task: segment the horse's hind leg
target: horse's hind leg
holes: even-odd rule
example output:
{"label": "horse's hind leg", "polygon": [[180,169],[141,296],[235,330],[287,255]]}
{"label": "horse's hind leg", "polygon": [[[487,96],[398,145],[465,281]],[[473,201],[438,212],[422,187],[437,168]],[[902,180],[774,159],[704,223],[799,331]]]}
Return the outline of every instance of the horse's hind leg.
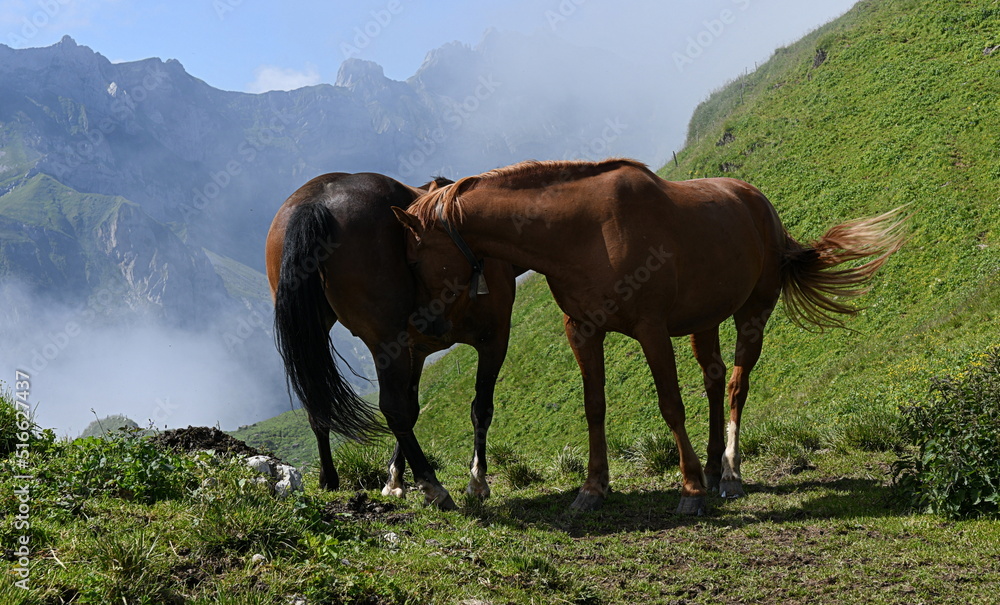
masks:
{"label": "horse's hind leg", "polygon": [[680,502],[677,509],[677,514],[698,515],[703,514],[705,508],[706,482],[701,464],[691,444],[685,428],[685,412],[680,393],[673,349],[669,334],[663,326],[644,330],[637,334],[653,376],[657,391],[661,414],[673,433],[680,456],[680,466],[683,482]]}
{"label": "horse's hind leg", "polygon": [[471,419],[474,431],[474,452],[470,467],[470,481],[466,492],[481,499],[489,498],[490,488],[486,480],[487,466],[486,450],[487,442],[487,434],[492,421],[494,409],[494,392],[500,369],[506,354],[508,333],[501,336],[494,336],[492,340],[477,348],[478,362],[474,399],[471,406]]}
{"label": "horse's hind leg", "polygon": [[319,456],[320,467],[319,478],[319,488],[330,490],[335,490],[339,489],[339,475],[333,462],[330,444],[330,433],[329,429],[318,426],[310,416],[309,421],[316,438]]}
{"label": "horse's hind leg", "polygon": [[[388,477],[385,485],[382,490],[383,496],[393,496],[405,499],[407,489],[404,478],[406,464],[406,460],[399,443],[397,441],[388,465]],[[411,349],[411,365],[409,394],[412,399],[411,405],[419,406],[418,396],[420,379],[426,355],[420,353]]]}
{"label": "horse's hind leg", "polygon": [[741,459],[739,443],[740,426],[742,413],[749,391],[749,377],[760,356],[762,348],[764,327],[773,307],[772,303],[758,306],[745,306],[734,315],[737,331],[737,339],[734,366],[728,385],[730,416],[727,431],[727,444],[722,460],[722,476],[719,488],[721,497],[737,498],[745,495],[740,471]]}
{"label": "horse's hind leg", "polygon": [[702,370],[705,388],[709,404],[709,434],[705,472],[707,486],[711,491],[719,488],[722,472],[722,459],[725,445],[724,440],[724,404],[726,367],[721,355],[718,327],[691,335],[691,343],[694,354]]}
{"label": "horse's hind leg", "polygon": [[416,397],[412,395],[411,367],[409,351],[405,349],[383,367],[377,367],[380,388],[379,407],[386,419],[389,428],[396,438],[398,446],[411,468],[416,484],[424,494],[425,502],[443,509],[455,509],[456,505],[447,491],[437,479],[413,432],[419,412],[419,406]]}
{"label": "horse's hind leg", "polygon": [[606,335],[605,331],[595,330],[591,324],[580,324],[566,316],[564,320],[567,336],[581,371],[583,383],[585,408],[589,437],[589,454],[588,477],[571,507],[578,510],[594,510],[600,507],[610,490],[605,425],[606,408],[604,351],[603,344]]}
{"label": "horse's hind leg", "polygon": [[392,455],[388,464],[388,477],[385,485],[382,490],[383,496],[392,496],[400,498],[405,498],[407,491],[404,479],[405,469],[405,457],[402,453],[400,446],[397,441]]}

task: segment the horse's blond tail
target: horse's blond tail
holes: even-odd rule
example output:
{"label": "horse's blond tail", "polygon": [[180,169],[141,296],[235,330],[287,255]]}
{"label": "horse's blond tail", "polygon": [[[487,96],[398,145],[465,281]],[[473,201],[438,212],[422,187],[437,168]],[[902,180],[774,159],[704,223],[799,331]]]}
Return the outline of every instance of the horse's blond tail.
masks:
{"label": "horse's blond tail", "polygon": [[[782,262],[782,296],[787,315],[796,325],[808,329],[810,324],[822,329],[830,327],[845,327],[839,315],[853,316],[859,311],[846,300],[859,296],[868,291],[871,278],[890,256],[902,246],[906,238],[906,224],[909,217],[901,216],[904,206],[878,216],[847,222],[830,228],[819,240],[803,246],[786,233],[786,242]],[[829,270],[844,262],[870,258],[865,264],[851,268]]]}

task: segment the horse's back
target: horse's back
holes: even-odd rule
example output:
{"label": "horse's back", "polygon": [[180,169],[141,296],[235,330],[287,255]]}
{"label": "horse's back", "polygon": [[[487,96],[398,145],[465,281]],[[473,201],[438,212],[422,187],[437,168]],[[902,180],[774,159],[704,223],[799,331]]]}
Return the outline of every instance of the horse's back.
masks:
{"label": "horse's back", "polygon": [[773,206],[758,189],[742,181],[725,178],[672,181],[645,178],[641,175],[629,175],[636,180],[630,188],[619,187],[620,219],[631,223],[624,228],[634,253],[626,266],[642,267],[644,256],[669,256],[664,277],[670,285],[670,326],[675,334],[691,333],[732,314],[752,298],[770,298],[777,291],[784,232]]}
{"label": "horse's back", "polygon": [[328,301],[340,321],[353,332],[367,340],[382,338],[385,333],[395,333],[405,329],[406,319],[413,304],[413,284],[406,262],[405,240],[402,228],[391,211],[391,206],[407,206],[416,198],[415,190],[386,176],[372,173],[330,173],[311,179],[288,198],[274,219],[267,245],[268,275],[275,288],[285,228],[292,214],[301,206],[321,203],[328,211],[333,224],[325,240],[316,242],[317,253],[330,251],[323,255],[323,272]]}

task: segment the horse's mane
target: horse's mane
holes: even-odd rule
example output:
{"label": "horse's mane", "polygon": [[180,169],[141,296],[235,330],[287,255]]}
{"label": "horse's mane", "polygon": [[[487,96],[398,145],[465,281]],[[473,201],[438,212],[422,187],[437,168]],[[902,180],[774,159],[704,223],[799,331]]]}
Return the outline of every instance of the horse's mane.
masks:
{"label": "horse's mane", "polygon": [[417,217],[425,227],[437,220],[437,209],[440,204],[445,219],[451,222],[462,217],[461,195],[478,187],[487,186],[510,189],[536,188],[559,183],[569,182],[594,176],[626,166],[638,168],[648,173],[653,174],[646,165],[635,160],[623,158],[611,158],[599,162],[577,161],[540,161],[530,160],[499,168],[478,175],[463,178],[453,184],[442,187],[421,196],[408,208],[409,212]]}

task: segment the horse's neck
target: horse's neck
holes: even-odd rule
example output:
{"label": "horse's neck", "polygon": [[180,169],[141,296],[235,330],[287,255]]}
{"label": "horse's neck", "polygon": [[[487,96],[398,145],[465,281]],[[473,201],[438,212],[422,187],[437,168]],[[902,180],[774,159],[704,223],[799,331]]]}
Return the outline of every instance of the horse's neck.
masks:
{"label": "horse's neck", "polygon": [[557,201],[540,196],[531,196],[519,191],[513,192],[501,190],[489,193],[489,203],[466,206],[464,224],[461,230],[484,255],[506,261],[512,264],[548,275],[562,264],[562,257],[569,254],[573,241],[579,241],[570,230],[565,205],[560,206]]}

